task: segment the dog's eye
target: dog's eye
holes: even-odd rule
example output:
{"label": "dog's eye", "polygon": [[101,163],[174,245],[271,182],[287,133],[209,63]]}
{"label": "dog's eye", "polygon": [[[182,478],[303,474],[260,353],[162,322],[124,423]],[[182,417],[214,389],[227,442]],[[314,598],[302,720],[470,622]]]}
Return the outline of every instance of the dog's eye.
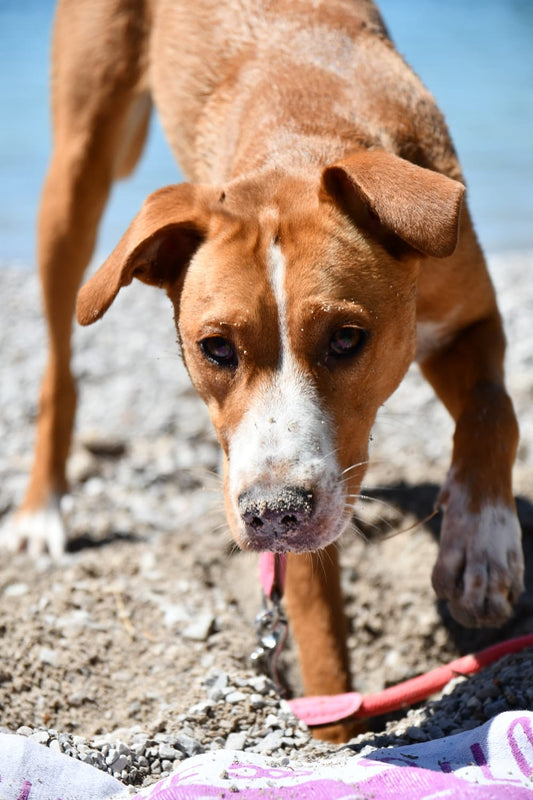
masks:
{"label": "dog's eye", "polygon": [[237,364],[237,353],[232,343],[226,338],[218,336],[213,336],[203,339],[200,343],[200,347],[205,357],[210,361],[221,367],[229,367],[234,368]]}
{"label": "dog's eye", "polygon": [[364,331],[359,328],[352,326],[344,326],[335,331],[330,340],[329,347],[330,354],[335,356],[346,357],[355,355],[360,349],[364,342],[366,335]]}

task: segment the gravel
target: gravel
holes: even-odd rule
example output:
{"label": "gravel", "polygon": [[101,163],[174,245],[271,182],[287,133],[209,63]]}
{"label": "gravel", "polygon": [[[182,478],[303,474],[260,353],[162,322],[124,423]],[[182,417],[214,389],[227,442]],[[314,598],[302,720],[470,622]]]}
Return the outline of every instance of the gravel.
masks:
{"label": "gravel", "polygon": [[[19,727],[18,733],[98,768],[131,786],[146,785],[171,773],[176,766],[188,757],[221,748],[259,753],[284,761],[296,756],[300,762],[339,753],[339,748],[311,739],[305,724],[295,718],[270,681],[261,676],[249,675],[240,679],[214,669],[203,681],[206,698],[176,717],[174,732],[144,730],[139,725],[88,738],[45,728]],[[349,752],[367,754],[376,748],[407,745],[451,735],[480,725],[500,712],[533,707],[533,650],[507,657],[470,679],[459,677],[450,682],[439,698],[409,711],[399,719],[389,719],[378,732],[366,732],[354,738],[348,746],[340,749]],[[223,682],[225,694],[214,699],[212,689]],[[220,719],[224,720],[226,732],[220,731]],[[256,698],[261,698],[261,707],[257,706]]]}
{"label": "gravel", "polygon": [[[68,554],[60,565],[18,554],[0,563],[0,724],[106,771],[133,786],[152,784],[189,756],[216,748],[242,749],[285,758],[315,759],[337,749],[314,739],[292,715],[269,680],[252,672],[248,655],[254,647],[253,620],[260,606],[255,556],[235,553],[225,524],[220,492],[219,453],[204,407],[198,400],[178,359],[170,305],[162,293],[136,283],[122,292],[105,319],[90,329],[76,329],[75,369],[81,386],[78,422],[69,470],[73,490],[63,503],[71,534]],[[532,553],[533,417],[533,286],[530,278],[533,256],[517,254],[491,260],[509,338],[508,378],[523,432],[516,468],[516,485],[526,553],[528,586],[514,618],[500,631],[463,631],[434,599],[429,580],[436,553],[438,520],[418,525],[430,512],[448,463],[452,431],[449,419],[415,369],[381,412],[373,438],[373,460],[356,524],[362,536],[346,533],[341,554],[352,667],[358,691],[372,692],[503,639],[533,631]],[[31,272],[0,268],[2,363],[0,367],[0,523],[8,519],[22,497],[31,460],[39,379],[43,367],[45,331],[39,309],[37,280]],[[411,710],[376,719],[349,745],[353,751],[432,739],[478,725],[504,709],[533,708],[533,652],[510,656],[469,679],[458,677],[442,694]],[[293,644],[290,639],[281,666],[295,694],[301,691]]]}

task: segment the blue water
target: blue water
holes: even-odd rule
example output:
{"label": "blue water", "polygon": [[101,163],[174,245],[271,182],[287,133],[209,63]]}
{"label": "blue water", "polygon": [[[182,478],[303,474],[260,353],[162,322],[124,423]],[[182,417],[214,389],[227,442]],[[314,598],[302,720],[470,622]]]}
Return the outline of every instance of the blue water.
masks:
{"label": "blue water", "polygon": [[[450,124],[466,175],[475,222],[487,252],[533,249],[533,0],[381,0],[381,8],[397,46],[434,93]],[[0,263],[34,264],[36,207],[50,147],[47,99],[49,37],[53,13],[53,0],[0,0],[0,96],[3,108],[0,124]],[[116,187],[100,234],[98,252],[103,255],[112,248],[139,207],[145,195],[157,187],[181,179],[156,122],[152,128],[147,151],[134,176]]]}

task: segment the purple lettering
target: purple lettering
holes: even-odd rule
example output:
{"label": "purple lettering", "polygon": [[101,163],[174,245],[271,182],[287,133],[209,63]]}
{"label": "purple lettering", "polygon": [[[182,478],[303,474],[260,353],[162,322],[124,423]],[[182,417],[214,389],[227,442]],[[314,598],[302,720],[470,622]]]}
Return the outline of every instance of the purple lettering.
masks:
{"label": "purple lettering", "polygon": [[533,734],[530,717],[521,717],[512,721],[507,734],[508,741],[513,756],[518,767],[524,776],[529,777],[533,776],[533,764],[527,759],[522,750],[519,743],[516,738],[516,728],[520,726],[530,747],[533,747]]}
{"label": "purple lettering", "polygon": [[17,800],[28,800],[30,793],[32,785],[30,781],[26,780],[23,783],[21,790],[18,796]]}

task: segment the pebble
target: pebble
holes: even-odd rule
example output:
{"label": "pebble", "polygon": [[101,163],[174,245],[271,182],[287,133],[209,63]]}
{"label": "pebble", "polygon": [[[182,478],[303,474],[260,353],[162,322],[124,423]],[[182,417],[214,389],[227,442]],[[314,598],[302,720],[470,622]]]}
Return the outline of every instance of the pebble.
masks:
{"label": "pebble", "polygon": [[195,618],[182,632],[182,635],[189,640],[202,642],[207,640],[214,625],[215,620],[213,615],[209,613],[197,614]]}
{"label": "pebble", "polygon": [[158,751],[159,757],[164,760],[174,760],[182,755],[174,746],[169,743],[162,742],[159,746]]}
{"label": "pebble", "polygon": [[225,696],[226,703],[232,704],[241,702],[246,699],[246,695],[241,691],[232,691]]}
{"label": "pebble", "polygon": [[38,730],[29,734],[30,738],[38,743],[46,745],[50,739],[50,733],[46,730]]}
{"label": "pebble", "polygon": [[27,584],[22,582],[18,583],[13,583],[8,585],[4,588],[2,593],[6,597],[21,597],[29,592],[29,588]]}
{"label": "pebble", "polygon": [[249,701],[250,707],[257,710],[261,709],[265,707],[265,701],[261,694],[253,693],[255,694],[250,695]]}
{"label": "pebble", "polygon": [[246,743],[247,737],[247,732],[245,731],[235,733],[231,733],[229,734],[225,743],[225,748],[227,749],[240,751],[244,749]]}
{"label": "pebble", "polygon": [[265,755],[271,755],[282,746],[283,733],[280,729],[269,733],[256,745],[257,751],[258,752]]}
{"label": "pebble", "polygon": [[198,740],[184,732],[177,735],[175,742],[176,747],[180,748],[186,755],[191,756],[204,752],[204,749]]}
{"label": "pebble", "polygon": [[503,697],[493,702],[487,703],[484,707],[484,712],[487,717],[491,717],[495,715],[509,709],[509,702]]}
{"label": "pebble", "polygon": [[420,728],[415,726],[411,726],[406,729],[406,734],[409,739],[414,742],[422,742],[427,740],[427,734]]}
{"label": "pebble", "polygon": [[57,656],[56,652],[53,648],[45,647],[41,647],[39,654],[39,659],[41,663],[53,666],[57,663]]}

